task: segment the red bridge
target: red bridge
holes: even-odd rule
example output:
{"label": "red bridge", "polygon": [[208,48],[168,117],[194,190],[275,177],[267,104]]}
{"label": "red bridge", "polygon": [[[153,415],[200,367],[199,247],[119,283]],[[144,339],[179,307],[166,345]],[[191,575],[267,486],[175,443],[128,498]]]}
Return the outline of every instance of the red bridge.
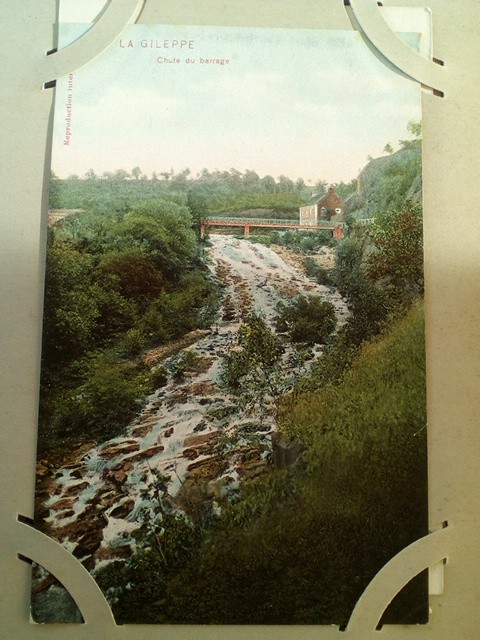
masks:
{"label": "red bridge", "polygon": [[277,219],[245,218],[215,217],[210,217],[201,221],[201,234],[202,238],[205,236],[209,227],[238,227],[243,228],[245,237],[249,237],[251,228],[266,228],[307,230],[327,230],[332,231],[333,239],[340,240],[344,238],[344,233],[345,223],[337,221],[331,222],[332,221],[323,220],[316,224],[300,224],[298,220],[281,220]]}

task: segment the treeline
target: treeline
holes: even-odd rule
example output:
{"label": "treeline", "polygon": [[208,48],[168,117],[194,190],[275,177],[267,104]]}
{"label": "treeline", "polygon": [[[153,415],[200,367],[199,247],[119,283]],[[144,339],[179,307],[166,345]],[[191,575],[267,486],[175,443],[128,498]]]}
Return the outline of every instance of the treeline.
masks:
{"label": "treeline", "polygon": [[216,308],[217,299],[216,289],[201,259],[201,249],[194,231],[192,213],[182,198],[171,197],[140,202],[123,211],[103,212],[92,211],[66,219],[49,232],[47,252],[41,397],[40,451],[68,443],[92,439],[105,439],[120,433],[137,410],[142,398],[161,383],[162,373],[148,370],[136,357],[146,348],[160,345],[198,327],[209,326]]}
{"label": "treeline", "polygon": [[[154,173],[149,177],[141,172],[140,168],[136,167],[130,172],[120,169],[113,173],[105,173],[99,176],[91,169],[81,178],[75,174],[64,180],[52,175],[50,201],[50,206],[54,209],[90,209],[93,205],[99,210],[124,210],[139,201],[158,197],[175,198],[192,193],[205,199],[206,208],[212,213],[231,212],[254,208],[265,208],[280,212],[296,212],[313,194],[322,195],[327,192],[327,183],[321,179],[312,185],[307,185],[301,177],[295,181],[283,175],[276,178],[269,175],[261,177],[253,170],[240,171],[233,168],[228,171],[210,171],[204,169],[193,177],[190,170],[186,169],[178,173],[171,172]],[[341,183],[335,185],[340,196],[345,197],[354,192],[357,184],[354,180],[347,184]]]}
{"label": "treeline", "polygon": [[[281,346],[276,335],[256,317],[247,320],[240,332],[236,351],[227,363],[227,381],[234,386],[250,375],[248,402],[263,402],[258,392],[266,386],[276,408],[282,437],[304,451],[294,465],[276,469],[243,485],[240,494],[224,502],[221,517],[214,517],[207,505],[201,513],[186,519],[166,510],[158,523],[145,530],[140,550],[125,563],[112,564],[98,576],[103,587],[116,586],[113,607],[118,623],[139,622],[195,624],[346,624],[358,598],[384,564],[407,545],[427,533],[427,490],[424,325],[423,320],[422,218],[420,206],[408,201],[401,210],[383,214],[368,232],[361,227],[338,245],[336,267],[325,275],[346,296],[351,314],[343,330],[332,335],[327,309],[318,309],[325,323],[322,335],[311,339],[326,342],[324,355],[286,396],[285,371],[276,376]],[[422,623],[428,619],[427,581],[423,573],[401,592],[384,615],[383,623]],[[306,342],[316,307],[301,301],[280,310],[276,329],[289,332],[291,340]],[[162,554],[156,550],[159,529],[162,533]]]}

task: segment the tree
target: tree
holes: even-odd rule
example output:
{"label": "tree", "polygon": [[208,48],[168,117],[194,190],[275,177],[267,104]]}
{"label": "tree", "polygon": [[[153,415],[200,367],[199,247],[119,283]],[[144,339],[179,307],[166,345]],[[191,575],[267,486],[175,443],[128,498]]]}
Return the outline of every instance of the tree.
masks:
{"label": "tree", "polygon": [[357,237],[349,237],[338,244],[336,263],[331,275],[332,279],[342,295],[347,299],[350,315],[343,330],[348,344],[359,345],[366,340],[377,334],[386,318],[389,308],[386,298],[385,293],[378,288],[370,277],[365,267],[364,248],[365,240]]}
{"label": "tree", "polygon": [[386,153],[391,154],[395,151],[394,150],[393,146],[389,143],[387,143],[384,148],[383,151]]}
{"label": "tree", "polygon": [[198,240],[201,236],[201,223],[207,216],[208,211],[207,204],[207,198],[202,194],[198,188],[196,189],[190,189],[188,192],[188,197],[187,204],[193,219],[194,227]]}
{"label": "tree", "polygon": [[137,180],[139,179],[142,172],[139,166],[135,166],[131,171],[131,175]]}
{"label": "tree", "polygon": [[195,237],[192,227],[192,218],[187,208],[169,200],[154,199],[138,203],[118,226],[116,244],[119,249],[124,249],[136,247],[146,254],[166,279],[178,279],[179,274],[189,267],[196,256],[196,244]]}
{"label": "tree", "polygon": [[314,186],[315,190],[315,195],[319,197],[323,196],[327,194],[327,188],[328,186],[326,181],[319,179],[321,180],[317,180]]}
{"label": "tree", "polygon": [[423,292],[423,235],[422,212],[420,205],[408,200],[400,211],[392,213],[387,213],[377,216],[375,223],[370,230],[370,237],[376,250],[367,259],[367,271],[371,278],[384,286],[392,298],[398,301],[410,300],[419,295]]}
{"label": "tree", "polygon": [[318,296],[299,296],[292,302],[288,304],[280,303],[277,306],[277,315],[275,319],[275,325],[278,331],[287,332],[293,342],[310,344],[323,343],[336,327],[336,318],[334,308],[332,304],[323,300]]}
{"label": "tree", "polygon": [[143,254],[137,249],[127,249],[126,251],[120,252],[111,252],[106,255],[100,263],[100,272],[113,276],[115,284],[120,294],[128,299],[156,298],[164,289],[164,280],[161,273],[157,270],[151,260]]}
{"label": "tree", "polygon": [[289,178],[286,176],[283,175],[279,176],[278,181],[277,188],[279,192],[284,193],[290,193],[294,191],[295,186],[293,181]]}
{"label": "tree", "polygon": [[414,140],[400,140],[399,142],[402,148],[413,148],[419,145],[421,140],[422,132],[422,126],[420,121],[410,121],[407,126],[407,131],[414,136]]}
{"label": "tree", "polygon": [[421,121],[410,121],[407,126],[407,130],[417,139],[421,138],[422,132],[422,126]]}
{"label": "tree", "polygon": [[283,395],[293,387],[293,380],[289,374],[290,368],[283,358],[284,349],[279,339],[268,327],[264,319],[252,312],[240,327],[236,339],[225,359],[223,375],[223,381],[226,385],[238,398],[239,406],[248,413],[253,414],[258,413],[261,422],[271,413],[277,421],[280,401]]}
{"label": "tree", "polygon": [[88,180],[94,180],[98,179],[98,177],[94,171],[93,169],[88,169],[90,170],[85,173],[85,178]]}
{"label": "tree", "polygon": [[123,169],[117,169],[114,174],[114,179],[120,181],[122,181],[128,178],[129,177],[129,173]]}
{"label": "tree", "polygon": [[52,171],[51,175],[49,195],[49,208],[54,209],[60,208],[61,204],[60,181],[56,175]]}
{"label": "tree", "polygon": [[263,189],[266,193],[274,193],[275,191],[276,184],[275,179],[271,176],[269,175],[262,177],[261,182]]}

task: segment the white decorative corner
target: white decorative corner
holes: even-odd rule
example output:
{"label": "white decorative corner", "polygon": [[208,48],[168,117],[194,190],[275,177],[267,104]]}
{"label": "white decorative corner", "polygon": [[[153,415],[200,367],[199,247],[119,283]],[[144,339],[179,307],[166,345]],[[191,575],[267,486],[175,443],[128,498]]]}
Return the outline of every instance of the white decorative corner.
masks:
{"label": "white decorative corner", "polygon": [[441,92],[445,91],[446,76],[444,68],[426,57],[416,52],[399,38],[387,23],[376,0],[350,0],[350,6],[360,27],[365,35],[375,48],[398,69],[413,79],[428,87]]}

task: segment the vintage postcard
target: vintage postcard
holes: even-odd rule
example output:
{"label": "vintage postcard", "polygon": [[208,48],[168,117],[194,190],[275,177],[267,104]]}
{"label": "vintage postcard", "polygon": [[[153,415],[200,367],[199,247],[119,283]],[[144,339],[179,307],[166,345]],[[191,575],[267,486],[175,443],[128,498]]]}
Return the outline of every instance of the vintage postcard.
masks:
{"label": "vintage postcard", "polygon": [[[422,226],[421,85],[386,66],[354,31],[139,25],[130,27],[97,60],[57,82],[46,274],[35,525],[65,546],[95,576],[119,624],[346,624],[359,597],[379,570],[402,549],[428,532]],[[82,621],[74,603],[53,577],[37,566],[33,578],[32,614],[37,622]],[[415,624],[428,622],[428,586],[423,573],[398,594],[381,622]],[[86,28],[72,23],[63,27],[64,42],[71,41]],[[401,34],[412,48],[419,47],[419,33]]]}

